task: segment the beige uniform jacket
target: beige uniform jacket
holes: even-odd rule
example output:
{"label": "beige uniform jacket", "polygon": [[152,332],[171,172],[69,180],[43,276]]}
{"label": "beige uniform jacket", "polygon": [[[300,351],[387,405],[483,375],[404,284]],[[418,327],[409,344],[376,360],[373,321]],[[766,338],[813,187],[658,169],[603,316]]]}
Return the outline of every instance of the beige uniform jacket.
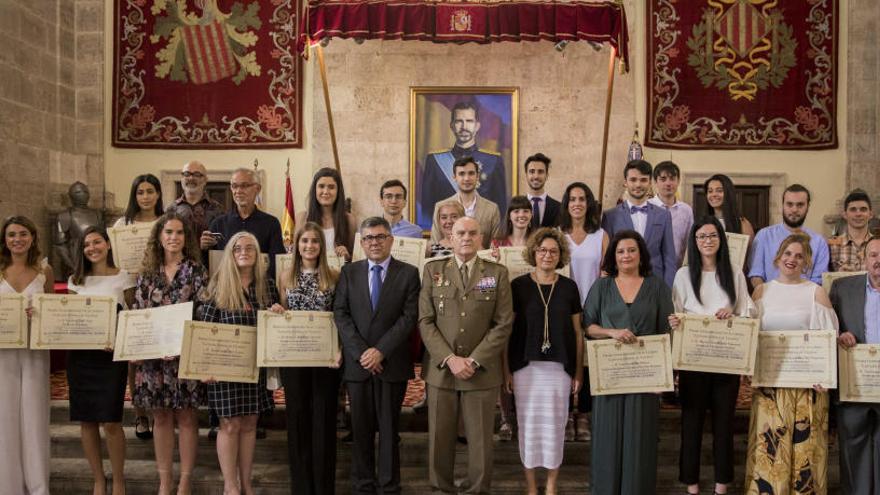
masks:
{"label": "beige uniform jacket", "polygon": [[[511,291],[507,269],[502,265],[477,258],[471,271],[467,287],[463,286],[456,259],[453,257],[428,263],[425,267],[419,301],[419,325],[422,339],[427,349],[423,362],[422,377],[429,384],[440,388],[460,390],[482,390],[502,385],[502,360],[512,328],[513,316]],[[471,358],[479,364],[477,371],[469,380],[458,380],[442,362],[451,354]]]}

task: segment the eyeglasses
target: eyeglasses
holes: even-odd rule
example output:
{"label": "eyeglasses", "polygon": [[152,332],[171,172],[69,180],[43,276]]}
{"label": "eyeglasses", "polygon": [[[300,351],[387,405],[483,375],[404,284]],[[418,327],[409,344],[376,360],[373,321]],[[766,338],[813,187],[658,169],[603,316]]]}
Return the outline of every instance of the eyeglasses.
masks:
{"label": "eyeglasses", "polygon": [[536,249],[536,254],[540,256],[549,256],[553,257],[557,256],[561,253],[558,249],[546,248],[540,248]]}
{"label": "eyeglasses", "polygon": [[369,243],[377,242],[381,243],[392,237],[390,235],[384,234],[378,234],[376,235],[369,235],[362,237],[362,242]]}
{"label": "eyeglasses", "polygon": [[240,190],[247,189],[255,185],[256,185],[256,183],[250,182],[248,183],[231,183],[229,187],[233,190]]}
{"label": "eyeglasses", "polygon": [[186,171],[188,172],[182,172],[181,175],[185,178],[193,178],[200,179],[206,177],[206,175],[199,172],[190,172]]}
{"label": "eyeglasses", "polygon": [[256,247],[251,245],[246,245],[248,246],[235,246],[232,250],[234,254],[241,254],[242,252],[250,254],[254,253],[257,251]]}
{"label": "eyeglasses", "polygon": [[719,238],[719,233],[712,233],[710,234],[699,234],[695,235],[696,242],[716,242]]}

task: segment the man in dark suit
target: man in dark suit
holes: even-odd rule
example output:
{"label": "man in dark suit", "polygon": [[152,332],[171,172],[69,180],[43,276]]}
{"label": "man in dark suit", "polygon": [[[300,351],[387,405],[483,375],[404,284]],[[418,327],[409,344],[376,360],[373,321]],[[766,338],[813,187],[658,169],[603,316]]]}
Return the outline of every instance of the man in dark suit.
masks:
{"label": "man in dark suit", "polygon": [[[344,265],[337,285],[334,307],[334,317],[343,346],[343,378],[349,391],[353,437],[352,456],[352,493],[400,493],[399,416],[408,381],[414,374],[408,341],[418,319],[419,273],[417,268],[392,258],[390,254],[394,240],[389,223],[382,217],[370,217],[363,221],[360,228],[362,246],[368,259]],[[377,431],[379,435],[378,454],[378,474],[375,469],[374,442]]]}
{"label": "man in dark suit", "polygon": [[551,160],[541,152],[527,158],[524,165],[527,183],[529,188],[527,196],[532,205],[533,212],[532,219],[533,230],[539,227],[557,227],[560,203],[545,192],[545,185],[549,175],[549,168]]}
{"label": "man in dark suit", "polygon": [[[853,494],[877,493],[880,488],[880,456],[877,447],[880,443],[880,403],[841,402],[837,408],[837,418],[840,446],[840,472],[842,493]],[[880,344],[880,237],[869,238],[865,246],[865,262],[867,274],[842,278],[833,283],[830,293],[831,302],[839,320],[840,335],[838,339],[839,345],[847,349],[858,344]]]}
{"label": "man in dark suit", "polygon": [[669,287],[672,287],[678,265],[675,251],[671,216],[668,211],[648,202],[648,192],[651,186],[652,166],[644,160],[631,160],[624,168],[624,185],[628,196],[627,200],[604,212],[601,225],[610,237],[621,230],[635,230],[643,237],[647,245],[654,274],[662,277]]}

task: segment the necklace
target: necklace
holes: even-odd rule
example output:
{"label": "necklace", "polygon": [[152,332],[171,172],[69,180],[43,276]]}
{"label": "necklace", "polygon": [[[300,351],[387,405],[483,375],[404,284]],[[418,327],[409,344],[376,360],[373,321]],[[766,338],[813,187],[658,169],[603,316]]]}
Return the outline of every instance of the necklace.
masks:
{"label": "necklace", "polygon": [[549,306],[558,278],[558,274],[555,278],[551,285],[549,295],[545,298],[540,284],[537,279],[537,275],[535,275],[533,279],[535,281],[544,309],[544,318],[543,341],[541,348],[541,352],[544,354],[548,353],[551,347],[549,336]]}

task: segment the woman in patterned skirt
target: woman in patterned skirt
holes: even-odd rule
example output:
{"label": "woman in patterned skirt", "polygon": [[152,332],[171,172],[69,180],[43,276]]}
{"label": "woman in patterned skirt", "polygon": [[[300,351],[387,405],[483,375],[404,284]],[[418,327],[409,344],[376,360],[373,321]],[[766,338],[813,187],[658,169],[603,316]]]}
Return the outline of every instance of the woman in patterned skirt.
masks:
{"label": "woman in patterned skirt", "polygon": [[[208,382],[208,401],[211,408],[221,420],[216,445],[218,457],[224,480],[224,495],[254,494],[251,479],[258,415],[273,408],[272,392],[267,390],[265,369],[261,369],[258,383]],[[257,326],[257,311],[266,309],[279,301],[274,281],[267,276],[267,266],[261,257],[257,239],[249,232],[239,232],[233,236],[227,244],[218,270],[208,285],[208,301],[202,308],[203,321],[216,323],[253,326]]]}
{"label": "woman in patterned skirt", "polygon": [[[285,389],[288,436],[289,465],[291,480],[291,493],[295,495],[310,495],[333,494],[335,490],[336,450],[336,428],[335,417],[338,405],[338,392],[341,376],[338,368],[341,362],[341,352],[334,366],[328,367],[281,368],[282,382]],[[294,257],[291,269],[280,276],[281,305],[271,307],[274,312],[282,312],[286,309],[297,311],[332,311],[338,273],[329,268],[326,258],[327,246],[321,227],[313,222],[307,222],[294,238]]]}
{"label": "woman in patterned skirt", "polygon": [[[136,370],[133,405],[151,410],[154,418],[154,444],[159,480],[159,495],[172,494],[173,474],[174,425],[176,420],[179,433],[180,467],[180,478],[177,495],[186,495],[190,493],[191,477],[197,454],[198,440],[197,408],[205,403],[206,387],[199,381],[178,379],[179,356],[168,356],[162,359],[154,359],[135,362]],[[160,217],[152,229],[146,250],[142,271],[137,280],[134,309],[143,309],[194,301],[197,307],[208,279],[207,271],[200,263],[201,255],[197,240],[182,216],[175,212],[169,212]]]}

